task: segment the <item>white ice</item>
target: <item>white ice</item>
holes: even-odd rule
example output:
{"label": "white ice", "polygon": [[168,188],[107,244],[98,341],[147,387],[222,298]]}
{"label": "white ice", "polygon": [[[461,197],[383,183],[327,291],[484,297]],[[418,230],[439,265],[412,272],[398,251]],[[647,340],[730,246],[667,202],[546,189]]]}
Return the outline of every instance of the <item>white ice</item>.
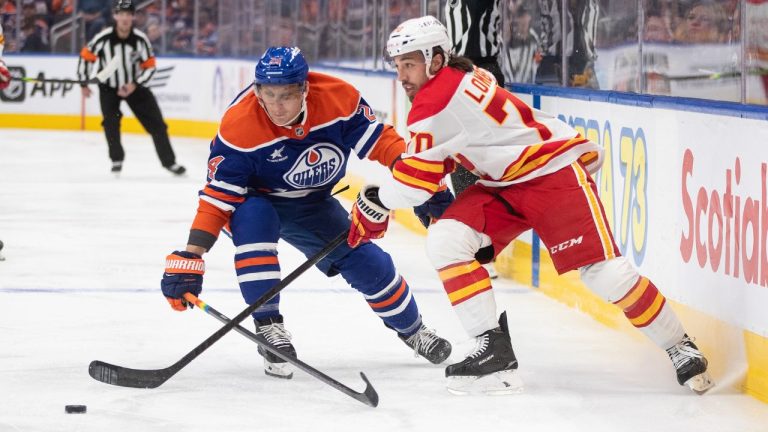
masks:
{"label": "white ice", "polygon": [[[179,162],[188,167],[189,176],[177,179],[160,167],[147,135],[125,135],[127,158],[121,179],[110,175],[105,140],[100,133],[0,130],[0,238],[5,244],[0,270],[0,431],[567,431],[768,431],[768,406],[725,385],[700,398],[677,384],[667,355],[649,342],[604,327],[588,317],[527,288],[507,281],[497,281],[495,290],[499,310],[506,309],[526,391],[513,396],[452,396],[444,388],[444,368],[413,357],[413,353],[375,318],[360,295],[338,278],[328,279],[313,268],[282,293],[282,310],[302,359],[353,388],[364,389],[358,373],[364,370],[380,395],[379,408],[370,408],[298,371],[290,381],[265,377],[255,344],[233,331],[156,390],[113,387],[90,378],[86,367],[94,359],[136,368],[163,368],[172,364],[222,326],[197,309],[181,313],[172,311],[158,290],[165,254],[184,245],[206,172],[207,140],[174,139]],[[473,347],[461,328],[424,253],[423,239],[393,225],[381,245],[389,251],[414,290],[426,323],[454,343],[453,362]],[[231,243],[224,237],[208,255],[203,301],[231,317],[245,308],[234,277]],[[285,244],[280,247],[283,275],[299,265],[305,258]],[[87,404],[87,415],[64,414],[66,404]]]}

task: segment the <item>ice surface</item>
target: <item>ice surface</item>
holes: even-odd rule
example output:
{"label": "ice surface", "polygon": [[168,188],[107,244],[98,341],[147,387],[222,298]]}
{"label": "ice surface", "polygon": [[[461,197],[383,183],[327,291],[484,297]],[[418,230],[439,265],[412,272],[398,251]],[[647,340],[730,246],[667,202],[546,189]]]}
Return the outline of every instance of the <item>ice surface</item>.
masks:
{"label": "ice surface", "polygon": [[[505,280],[495,283],[499,310],[506,309],[526,388],[524,394],[498,397],[456,397],[444,389],[444,368],[416,358],[371,312],[362,298],[339,278],[328,279],[313,268],[283,292],[282,310],[301,359],[357,390],[364,388],[357,372],[365,371],[381,397],[379,408],[369,408],[298,371],[291,381],[265,377],[255,344],[233,331],[162,386],[154,390],[119,388],[90,379],[87,366],[95,359],[135,368],[161,368],[171,365],[221,326],[200,311],[172,312],[158,290],[165,254],[183,246],[197,205],[196,195],[205,178],[208,140],[174,139],[178,160],[188,168],[189,176],[178,179],[161,168],[147,135],[125,135],[127,158],[121,178],[112,176],[101,133],[0,130],[0,239],[6,243],[0,274],[0,431],[535,431],[729,431],[768,431],[768,406],[729,387],[699,398],[677,384],[667,355],[649,343],[606,328],[585,316],[536,292]],[[462,331],[424,253],[424,240],[394,225],[381,245],[390,252],[414,291],[426,323],[455,344],[452,360],[458,361],[473,344]],[[231,318],[245,307],[238,291],[232,263],[233,246],[224,237],[208,255],[203,299]],[[280,246],[281,265],[285,275],[303,261],[303,256],[285,244]],[[87,415],[64,414],[66,404],[87,404]]]}

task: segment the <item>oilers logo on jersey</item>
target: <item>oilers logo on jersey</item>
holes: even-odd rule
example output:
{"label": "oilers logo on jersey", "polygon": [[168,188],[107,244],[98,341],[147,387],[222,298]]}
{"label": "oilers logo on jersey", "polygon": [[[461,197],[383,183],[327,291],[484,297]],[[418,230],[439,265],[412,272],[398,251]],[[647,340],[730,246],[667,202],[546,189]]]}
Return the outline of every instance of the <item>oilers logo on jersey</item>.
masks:
{"label": "oilers logo on jersey", "polygon": [[287,183],[296,188],[320,187],[332,182],[341,171],[345,163],[345,157],[341,151],[336,147],[332,145],[324,143],[320,143],[312,146],[305,150],[297,159],[296,164],[282,177]]}

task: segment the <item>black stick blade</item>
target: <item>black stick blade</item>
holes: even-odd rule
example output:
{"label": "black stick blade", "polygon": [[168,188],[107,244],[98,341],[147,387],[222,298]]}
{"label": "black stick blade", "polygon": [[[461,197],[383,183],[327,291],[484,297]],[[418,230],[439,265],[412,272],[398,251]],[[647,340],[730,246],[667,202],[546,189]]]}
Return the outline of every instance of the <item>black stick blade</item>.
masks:
{"label": "black stick blade", "polygon": [[89,368],[89,375],[96,380],[105,383],[122,387],[143,388],[155,388],[161,385],[172,376],[175,372],[168,369],[150,370],[143,370],[127,368],[95,360],[90,363]]}
{"label": "black stick blade", "polygon": [[361,377],[366,382],[366,387],[362,394],[355,395],[353,397],[363,403],[372,407],[377,407],[379,401],[379,397],[376,391],[364,373],[360,372]]}

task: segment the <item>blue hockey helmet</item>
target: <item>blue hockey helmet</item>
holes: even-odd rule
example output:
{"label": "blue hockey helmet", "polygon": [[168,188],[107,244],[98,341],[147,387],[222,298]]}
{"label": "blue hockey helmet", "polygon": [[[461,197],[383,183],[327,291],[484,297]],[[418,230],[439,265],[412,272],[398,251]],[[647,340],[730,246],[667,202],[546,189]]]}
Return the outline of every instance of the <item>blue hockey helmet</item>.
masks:
{"label": "blue hockey helmet", "polygon": [[261,85],[303,84],[306,80],[309,68],[305,59],[298,47],[270,47],[264,53],[257,63],[255,70],[255,85]]}

